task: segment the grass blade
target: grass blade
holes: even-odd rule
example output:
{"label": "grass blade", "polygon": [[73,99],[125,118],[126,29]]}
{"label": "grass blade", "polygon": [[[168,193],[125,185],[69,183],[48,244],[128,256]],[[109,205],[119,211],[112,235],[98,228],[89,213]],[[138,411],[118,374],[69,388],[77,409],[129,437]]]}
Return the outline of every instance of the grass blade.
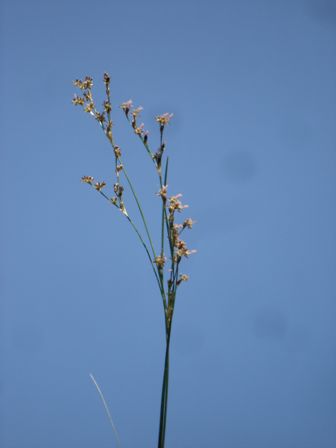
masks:
{"label": "grass blade", "polygon": [[102,392],[98,384],[93,375],[93,374],[90,373],[89,375],[97,390],[102,402],[109,420],[111,426],[116,439],[117,447],[121,448],[120,438],[119,437],[118,432],[114,424],[109,408]]}

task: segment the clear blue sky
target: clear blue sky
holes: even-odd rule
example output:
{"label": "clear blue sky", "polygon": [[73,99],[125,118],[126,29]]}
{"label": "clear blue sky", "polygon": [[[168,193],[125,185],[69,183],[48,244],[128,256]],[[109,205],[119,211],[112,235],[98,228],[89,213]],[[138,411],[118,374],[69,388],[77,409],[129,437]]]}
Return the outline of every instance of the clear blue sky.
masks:
{"label": "clear blue sky", "polygon": [[[113,102],[117,105],[130,98],[144,107],[143,119],[155,137],[154,115],[167,111],[175,114],[165,138],[171,158],[170,188],[176,193],[182,192],[190,214],[198,222],[188,241],[199,252],[184,265],[191,278],[181,291],[176,310],[172,344],[171,381],[166,448],[333,448],[336,444],[336,305],[335,301],[336,221],[335,207],[336,175],[335,81],[336,3],[332,0],[114,1],[69,1],[3,0],[0,7],[1,97],[1,295],[0,444],[2,448],[114,448],[112,432],[88,373],[93,372],[105,393],[121,437],[123,448],[150,448],[156,445],[163,359],[164,332],[160,299],[142,250],[130,229],[113,208],[79,181],[84,174],[110,180],[114,164],[106,141],[95,122],[71,105],[74,78],[93,75],[97,87],[104,71],[111,73]],[[144,199],[146,212],[155,219],[158,212],[157,183],[142,147],[130,132],[120,111],[115,107],[116,132],[128,166]]]}

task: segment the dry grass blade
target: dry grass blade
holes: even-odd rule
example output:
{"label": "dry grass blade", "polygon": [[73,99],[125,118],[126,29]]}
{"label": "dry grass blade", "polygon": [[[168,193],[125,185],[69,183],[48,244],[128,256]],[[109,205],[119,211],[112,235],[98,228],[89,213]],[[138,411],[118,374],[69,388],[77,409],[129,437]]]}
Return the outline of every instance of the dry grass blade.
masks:
{"label": "dry grass blade", "polygon": [[117,430],[115,426],[109,409],[107,403],[101,390],[98,384],[93,375],[93,374],[89,373],[91,374],[89,375],[97,390],[104,406],[107,415],[112,428],[113,432],[115,436],[118,448],[121,448],[121,445],[119,435]]}

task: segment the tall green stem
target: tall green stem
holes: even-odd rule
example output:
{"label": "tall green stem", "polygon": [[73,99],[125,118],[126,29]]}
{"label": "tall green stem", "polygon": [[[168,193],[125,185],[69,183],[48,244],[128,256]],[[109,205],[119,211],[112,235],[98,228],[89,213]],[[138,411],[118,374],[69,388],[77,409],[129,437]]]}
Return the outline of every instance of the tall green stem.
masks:
{"label": "tall green stem", "polygon": [[169,382],[169,360],[170,338],[170,329],[169,326],[167,330],[166,341],[166,345],[165,360],[163,380],[162,387],[161,400],[160,417],[160,421],[158,441],[158,448],[164,448],[165,442],[165,435],[167,415],[168,390]]}

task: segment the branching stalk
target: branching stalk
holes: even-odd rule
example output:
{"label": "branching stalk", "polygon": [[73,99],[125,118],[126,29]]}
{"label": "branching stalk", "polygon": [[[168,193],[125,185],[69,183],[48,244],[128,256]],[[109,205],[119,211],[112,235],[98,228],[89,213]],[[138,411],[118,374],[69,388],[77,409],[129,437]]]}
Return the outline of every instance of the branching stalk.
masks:
{"label": "branching stalk", "polygon": [[[113,126],[111,114],[112,109],[110,93],[110,76],[105,72],[104,78],[106,98],[103,112],[98,112],[92,94],[93,79],[87,76],[83,81],[77,79],[73,84],[82,91],[82,96],[75,95],[72,103],[83,107],[84,111],[88,113],[96,119],[112,147],[114,154],[115,173],[117,181],[114,185],[115,196],[111,198],[101,190],[106,186],[105,182],[95,182],[91,176],[83,176],[82,180],[96,190],[111,204],[120,210],[135,232],[146,253],[158,285],[163,302],[165,329],[165,357],[161,396],[158,448],[164,448],[166,429],[168,402],[169,374],[169,361],[170,341],[177,289],[181,282],[189,279],[186,274],[179,275],[179,266],[183,256],[187,257],[193,252],[188,249],[185,242],[180,239],[180,235],[185,228],[192,228],[193,221],[189,218],[181,224],[175,224],[175,211],[181,212],[186,206],[182,205],[179,199],[180,195],[167,197],[167,190],[169,158],[166,158],[163,176],[162,171],[164,161],[165,143],[163,139],[165,127],[170,121],[172,114],[165,113],[156,117],[156,121],[159,125],[160,136],[159,140],[160,146],[156,152],[151,151],[148,141],[148,132],[143,130],[144,124],[138,125],[137,118],[142,109],[141,107],[134,109],[131,99],[121,105],[127,119],[143,144],[148,155],[153,163],[158,176],[160,188],[159,194],[162,200],[160,231],[160,248],[158,257],[142,206],[132,181],[126,170],[122,160],[120,148],[114,143]],[[119,181],[122,172],[125,176],[127,184],[134,199],[145,230],[146,238],[144,239],[135,223],[128,213],[124,204],[123,194],[124,188]],[[167,291],[165,287],[165,270],[167,270],[165,254],[165,240],[166,236],[168,241],[170,256],[170,274],[167,273]],[[115,428],[105,400],[99,387],[92,375],[90,375],[100,395],[113,428]],[[132,120],[128,117],[131,112]]]}

